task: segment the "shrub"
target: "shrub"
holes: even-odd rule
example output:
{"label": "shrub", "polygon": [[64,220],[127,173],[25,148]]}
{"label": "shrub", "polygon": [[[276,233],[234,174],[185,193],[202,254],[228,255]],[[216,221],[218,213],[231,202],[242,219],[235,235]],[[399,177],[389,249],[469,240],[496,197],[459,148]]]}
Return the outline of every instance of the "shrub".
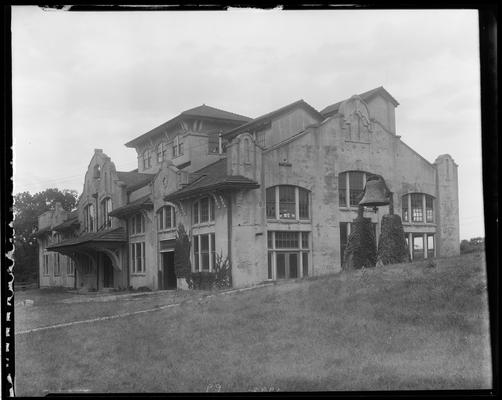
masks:
{"label": "shrub", "polygon": [[227,256],[224,260],[223,256],[220,252],[220,254],[216,254],[215,267],[214,265],[215,279],[215,287],[219,289],[232,287],[231,265],[230,261]]}
{"label": "shrub", "polygon": [[216,272],[202,271],[200,272],[192,272],[189,286],[191,289],[202,290],[212,290],[213,287],[216,280]]}
{"label": "shrub", "polygon": [[381,233],[379,241],[377,257],[377,261],[384,265],[405,262],[407,262],[409,256],[404,235],[404,230],[402,225],[401,216],[394,214],[387,214],[382,217],[381,224]]}
{"label": "shrub", "polygon": [[371,223],[371,219],[358,216],[353,222],[353,231],[349,236],[344,255],[343,269],[359,269],[363,267],[374,267],[376,262],[376,252],[375,239]]}

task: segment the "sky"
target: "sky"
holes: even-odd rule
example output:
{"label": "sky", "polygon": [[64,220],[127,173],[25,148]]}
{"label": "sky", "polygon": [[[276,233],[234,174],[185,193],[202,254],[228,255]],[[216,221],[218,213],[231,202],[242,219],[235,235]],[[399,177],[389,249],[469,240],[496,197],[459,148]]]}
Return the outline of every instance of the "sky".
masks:
{"label": "sky", "polygon": [[25,191],[36,193],[50,187],[82,191],[84,175],[96,147],[102,149],[122,172],[137,168],[136,150],[124,147],[125,143],[176,116],[184,110],[205,104],[254,118],[300,99],[320,110],[331,104],[382,85],[400,104],[396,110],[396,129],[402,140],[432,163],[439,154],[449,153],[458,165],[460,222],[460,239],[484,236],[481,152],[481,126],[478,15],[476,10],[321,10],[299,11],[233,9],[229,11],[193,12],[72,12],[45,10],[32,6],[13,6],[12,13],[13,167],[14,194]]}

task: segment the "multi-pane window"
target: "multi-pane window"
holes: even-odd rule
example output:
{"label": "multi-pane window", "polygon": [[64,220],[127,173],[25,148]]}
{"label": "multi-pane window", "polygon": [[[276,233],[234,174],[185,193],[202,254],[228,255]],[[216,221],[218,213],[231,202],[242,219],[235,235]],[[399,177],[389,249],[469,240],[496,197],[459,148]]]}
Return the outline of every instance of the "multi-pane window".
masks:
{"label": "multi-pane window", "polygon": [[434,201],[433,197],[429,195],[425,195],[426,211],[426,222],[432,222],[434,221],[433,202]]}
{"label": "multi-pane window", "polygon": [[54,272],[54,276],[60,276],[61,274],[61,273],[60,254],[58,252],[55,256]]}
{"label": "multi-pane window", "polygon": [[214,221],[215,215],[214,200],[210,197],[205,197],[201,199],[194,202],[192,207],[193,213],[193,223],[196,224],[205,222]]}
{"label": "multi-pane window", "polygon": [[145,221],[144,217],[141,213],[137,213],[139,214],[136,214],[130,218],[129,223],[130,235],[144,234],[145,230]]}
{"label": "multi-pane window", "polygon": [[261,130],[263,131],[256,132],[255,137],[256,143],[263,148],[266,147],[266,130]]}
{"label": "multi-pane window", "polygon": [[427,257],[429,258],[433,258],[435,255],[435,251],[434,234],[428,234],[427,237]]}
{"label": "multi-pane window", "polygon": [[208,233],[210,234],[196,235],[193,236],[193,243],[194,271],[212,271],[215,266],[215,233]]}
{"label": "multi-pane window", "polygon": [[172,152],[173,158],[175,158],[184,154],[183,151],[183,142],[181,141],[179,136],[176,136],[173,141],[172,148]]}
{"label": "multi-pane window", "polygon": [[308,190],[299,187],[288,185],[281,185],[272,187],[266,189],[266,214],[268,219],[277,219],[308,220],[310,217],[310,209],[309,198],[310,194]]}
{"label": "multi-pane window", "polygon": [[151,151],[148,149],[144,151],[143,156],[143,169],[149,169],[151,166]]}
{"label": "multi-pane window", "polygon": [[103,220],[103,226],[108,228],[111,227],[111,217],[109,214],[112,210],[112,199],[108,197],[101,202],[101,213]]}
{"label": "multi-pane window", "polygon": [[338,184],[339,192],[339,207],[357,207],[360,200],[364,191],[364,187],[368,174],[364,172],[358,171],[350,171],[339,174]]}
{"label": "multi-pane window", "polygon": [[268,268],[268,279],[280,279],[295,278],[309,275],[309,232],[287,231],[267,231],[267,242],[268,252],[267,256]]}
{"label": "multi-pane window", "polygon": [[167,151],[167,147],[166,143],[162,142],[160,142],[157,147],[157,161],[159,164],[165,160],[166,159]]}
{"label": "multi-pane window", "polygon": [[135,243],[130,243],[131,271],[133,274],[144,273],[145,271],[145,242],[137,242]]}
{"label": "multi-pane window", "polygon": [[219,154],[220,152],[220,138],[219,134],[217,134],[213,133],[213,134],[208,135],[208,150],[209,154]]}
{"label": "multi-pane window", "polygon": [[296,219],[296,214],[295,210],[296,206],[295,197],[295,187],[291,186],[279,186],[279,219]]}
{"label": "multi-pane window", "polygon": [[422,222],[430,223],[434,223],[434,197],[430,195],[422,193],[413,193],[402,196],[402,218],[404,222],[409,222],[413,223],[415,222],[424,223]]}
{"label": "multi-pane window", "polygon": [[423,222],[423,195],[421,194],[417,194],[413,193],[415,194],[411,194],[411,209],[412,221],[415,222]]}
{"label": "multi-pane window", "polygon": [[158,210],[158,230],[164,230],[173,228],[176,226],[175,213],[175,208],[171,206],[165,206]]}

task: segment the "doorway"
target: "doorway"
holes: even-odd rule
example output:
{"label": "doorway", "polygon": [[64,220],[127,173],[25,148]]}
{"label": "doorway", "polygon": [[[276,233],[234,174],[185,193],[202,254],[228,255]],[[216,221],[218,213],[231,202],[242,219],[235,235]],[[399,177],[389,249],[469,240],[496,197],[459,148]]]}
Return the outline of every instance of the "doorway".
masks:
{"label": "doorway", "polygon": [[299,253],[295,252],[288,253],[278,252],[277,254],[276,275],[276,279],[289,279],[298,278],[299,274]]}
{"label": "doorway", "polygon": [[112,288],[113,286],[113,267],[112,263],[110,259],[107,255],[103,255],[102,260],[103,258],[103,288]]}
{"label": "doorway", "polygon": [[177,280],[175,272],[174,259],[174,251],[167,252],[161,252],[162,262],[162,289],[177,289]]}

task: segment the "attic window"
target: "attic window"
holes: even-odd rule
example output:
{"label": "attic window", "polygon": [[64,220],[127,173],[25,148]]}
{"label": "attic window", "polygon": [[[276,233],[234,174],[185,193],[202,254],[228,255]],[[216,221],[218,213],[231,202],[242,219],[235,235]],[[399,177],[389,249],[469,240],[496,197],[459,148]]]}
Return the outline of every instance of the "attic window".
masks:
{"label": "attic window", "polygon": [[94,167],[93,176],[94,179],[99,179],[100,177],[100,166],[96,164]]}

